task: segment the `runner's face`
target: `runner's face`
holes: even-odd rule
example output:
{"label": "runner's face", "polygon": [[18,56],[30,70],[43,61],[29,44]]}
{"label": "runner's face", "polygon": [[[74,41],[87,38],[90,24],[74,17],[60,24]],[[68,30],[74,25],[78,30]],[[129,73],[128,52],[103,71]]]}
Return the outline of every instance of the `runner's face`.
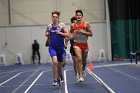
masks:
{"label": "runner's face", "polygon": [[53,14],[52,17],[52,19],[53,23],[57,23],[59,20],[59,18],[57,14]]}
{"label": "runner's face", "polygon": [[76,15],[77,21],[83,20],[82,19],[82,14],[81,13],[77,13]]}

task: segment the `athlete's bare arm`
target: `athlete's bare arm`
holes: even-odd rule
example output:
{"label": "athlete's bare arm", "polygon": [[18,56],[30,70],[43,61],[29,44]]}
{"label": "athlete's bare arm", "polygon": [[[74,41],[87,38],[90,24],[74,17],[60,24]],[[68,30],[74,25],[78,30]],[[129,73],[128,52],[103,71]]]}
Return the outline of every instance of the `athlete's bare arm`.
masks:
{"label": "athlete's bare arm", "polygon": [[75,24],[71,24],[70,29],[70,33],[73,33],[74,29],[73,31],[73,25]]}
{"label": "athlete's bare arm", "polygon": [[69,33],[67,29],[66,28],[65,24],[63,23],[61,23],[62,28],[64,31],[64,33],[60,32],[61,31],[56,30],[56,33],[61,35],[65,37],[69,37]]}
{"label": "athlete's bare arm", "polygon": [[69,40],[72,39],[74,39],[74,36],[72,35],[74,31],[73,29],[73,25],[75,24],[71,24],[70,31],[68,32],[70,32],[69,36]]}
{"label": "athlete's bare arm", "polygon": [[49,30],[51,26],[51,25],[50,23],[47,27],[45,34],[46,37],[49,37]]}
{"label": "athlete's bare arm", "polygon": [[86,23],[86,31],[82,31],[81,33],[86,35],[92,37],[92,32],[90,24],[87,22]]}

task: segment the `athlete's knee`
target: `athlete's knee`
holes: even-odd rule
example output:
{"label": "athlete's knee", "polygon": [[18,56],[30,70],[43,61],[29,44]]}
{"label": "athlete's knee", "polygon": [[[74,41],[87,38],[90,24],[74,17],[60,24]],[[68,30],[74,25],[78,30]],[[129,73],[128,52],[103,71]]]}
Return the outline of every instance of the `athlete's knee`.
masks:
{"label": "athlete's knee", "polygon": [[82,62],[82,58],[77,58],[78,63],[79,62]]}
{"label": "athlete's knee", "polygon": [[54,60],[53,60],[53,65],[56,65],[57,67],[58,61]]}
{"label": "athlete's knee", "polygon": [[59,69],[62,67],[62,63],[59,62],[57,66]]}

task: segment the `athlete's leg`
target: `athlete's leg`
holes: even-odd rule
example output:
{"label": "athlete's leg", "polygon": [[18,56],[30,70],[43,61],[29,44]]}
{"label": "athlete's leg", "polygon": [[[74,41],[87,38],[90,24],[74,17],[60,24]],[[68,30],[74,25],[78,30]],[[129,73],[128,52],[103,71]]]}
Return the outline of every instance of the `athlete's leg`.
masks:
{"label": "athlete's leg", "polygon": [[63,54],[63,58],[62,67],[64,68],[66,64],[66,57],[67,55],[65,51]]}
{"label": "athlete's leg", "polygon": [[64,50],[62,49],[58,50],[57,53],[58,65],[57,67],[59,68],[57,68],[58,70],[57,74],[58,72],[58,81],[60,87],[61,85],[61,81],[62,77],[61,79],[62,75],[62,63],[64,60],[63,61],[64,56],[63,58],[64,52]]}
{"label": "athlete's leg", "polygon": [[86,65],[87,61],[86,63],[88,52],[89,51],[83,51],[82,54],[82,58],[83,70],[85,70]]}
{"label": "athlete's leg", "polygon": [[[66,57],[67,55],[65,51],[64,51],[63,55],[62,68],[63,70],[66,64]],[[61,76],[61,82],[65,81],[64,80],[62,72],[60,78]]]}
{"label": "athlete's leg", "polygon": [[66,59],[64,59],[62,63],[62,67],[65,67],[66,63]]}
{"label": "athlete's leg", "polygon": [[72,58],[74,71],[76,76],[77,76],[77,67],[76,64],[77,64],[76,60],[77,62],[76,57],[73,46],[71,46],[70,49],[71,56]]}
{"label": "athlete's leg", "polygon": [[58,71],[57,74],[58,72],[58,80],[57,78],[59,86],[62,84],[60,84],[61,82],[62,70],[62,62],[58,62],[58,67],[57,65],[58,69],[57,67]]}
{"label": "athlete's leg", "polygon": [[77,68],[77,71],[79,75],[79,78],[82,78],[82,53],[81,49],[77,46],[74,46],[74,50],[76,55],[77,61],[77,66],[76,64]]}
{"label": "athlete's leg", "polygon": [[55,50],[51,47],[49,47],[49,52],[51,56],[52,60],[52,69],[54,81],[53,80],[53,85],[56,86],[57,84],[58,72],[57,73],[58,69],[57,71],[58,66],[57,68],[58,62],[57,58],[56,54],[57,56],[56,50]]}
{"label": "athlete's leg", "polygon": [[[62,67],[61,72],[62,72],[62,69],[64,69],[66,63],[66,59],[63,59],[63,63],[62,61],[61,66]],[[61,80],[63,83],[64,77],[63,79],[63,74],[61,73],[60,78],[61,76]]]}
{"label": "athlete's leg", "polygon": [[82,66],[83,64],[82,68],[83,72],[83,76],[84,78],[86,74],[85,71],[86,66],[87,62],[87,59],[88,51],[83,51],[82,54]]}
{"label": "athlete's leg", "polygon": [[[61,62],[61,67],[62,67],[61,71],[62,72],[62,68],[63,70],[66,64],[66,58],[64,58],[62,64]],[[61,73],[60,77],[61,77],[61,81],[63,82],[64,78],[63,79],[63,74]]]}
{"label": "athlete's leg", "polygon": [[52,66],[53,76],[54,80],[57,80],[58,76],[57,71],[57,66],[58,64],[57,57],[55,56],[52,57],[52,63],[53,61]]}
{"label": "athlete's leg", "polygon": [[76,69],[77,65],[77,61],[76,63],[77,59],[76,61],[76,56],[70,55],[72,56],[73,64],[74,71],[76,76],[77,76],[77,67]]}

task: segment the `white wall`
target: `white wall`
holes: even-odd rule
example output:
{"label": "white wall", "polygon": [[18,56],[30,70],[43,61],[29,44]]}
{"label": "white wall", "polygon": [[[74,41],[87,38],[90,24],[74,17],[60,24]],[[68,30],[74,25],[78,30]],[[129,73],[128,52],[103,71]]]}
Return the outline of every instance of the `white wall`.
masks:
{"label": "white wall", "polygon": [[[10,0],[10,10],[9,10],[11,14],[11,25],[34,25],[47,24],[51,22],[51,14],[52,12],[57,10],[61,12],[60,19],[61,21],[65,23],[69,23],[70,22],[70,18],[75,15],[75,10],[78,9],[82,9],[84,14],[84,19],[87,21],[93,22],[91,21],[97,22],[101,22],[105,20],[105,9],[104,0]],[[0,25],[9,25],[8,22],[9,21],[8,14],[8,0],[0,0]]]}
{"label": "white wall", "polygon": [[[0,27],[0,54],[4,54],[6,58],[7,64],[14,64],[15,62],[16,53],[22,53],[23,58],[23,62],[24,60],[25,64],[27,64],[31,63],[31,57],[32,51],[31,46],[32,44],[34,39],[37,39],[39,41],[40,45],[41,61],[42,63],[46,63],[49,62],[50,57],[48,52],[48,48],[45,47],[46,36],[45,38],[44,34],[46,29],[46,26],[16,26],[14,27]],[[102,22],[103,23],[98,22],[100,23],[91,23],[91,25],[93,33],[93,37],[90,37],[88,43],[89,41],[89,48],[90,48],[89,52],[89,56],[92,60],[96,61],[98,59],[99,51],[100,49],[104,49],[106,53],[106,56],[108,56],[107,47],[108,49],[107,40],[107,32],[106,23]],[[69,25],[66,26],[69,28]],[[7,42],[7,46],[6,44]]]}
{"label": "white wall", "polygon": [[89,52],[89,56],[92,60],[97,61],[98,60],[99,52],[102,48],[103,50],[104,48],[106,56],[108,57],[108,53],[107,49],[108,51],[108,46],[107,41],[108,43],[107,38],[107,32],[108,34],[106,27],[106,23],[94,23],[91,25],[93,33],[93,37],[89,38],[89,50],[90,48]]}
{"label": "white wall", "polygon": [[8,15],[8,2],[7,4],[8,0],[0,0],[0,24],[1,26],[6,25],[8,25],[9,21],[8,23],[9,20]]}

